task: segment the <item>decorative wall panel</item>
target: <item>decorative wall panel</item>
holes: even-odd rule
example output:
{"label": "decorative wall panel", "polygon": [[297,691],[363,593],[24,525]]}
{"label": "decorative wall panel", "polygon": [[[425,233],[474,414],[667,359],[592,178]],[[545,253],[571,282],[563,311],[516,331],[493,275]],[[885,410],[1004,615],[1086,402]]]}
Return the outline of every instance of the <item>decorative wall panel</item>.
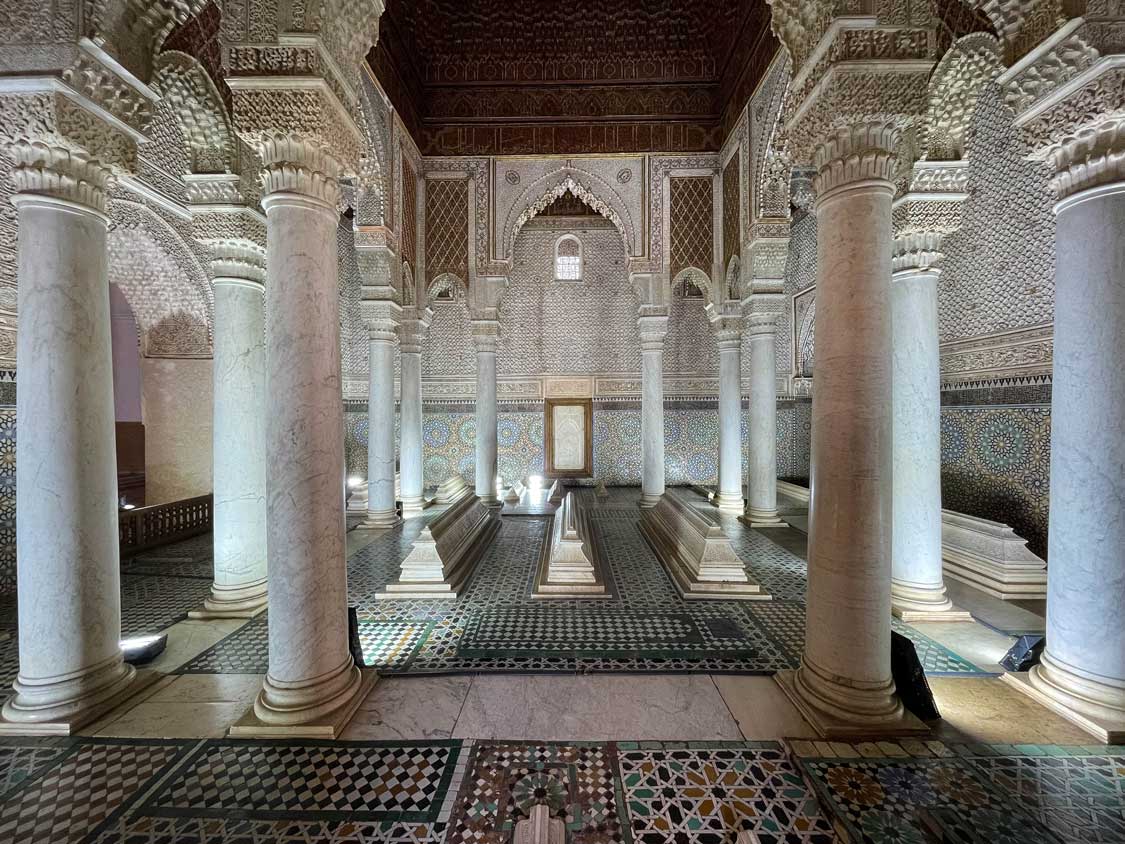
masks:
{"label": "decorative wall panel", "polygon": [[16,407],[0,407],[0,594],[14,593],[16,585]]}
{"label": "decorative wall panel", "polygon": [[337,244],[341,356],[342,373],[345,380],[367,378],[369,369],[367,332],[360,316],[361,282],[354,246],[354,233],[347,221],[342,221],[337,230]]}
{"label": "decorative wall panel", "polygon": [[468,284],[468,181],[463,179],[428,179],[426,185],[426,284],[444,274],[451,274]]}
{"label": "decorative wall panel", "polygon": [[724,270],[729,267],[731,258],[740,254],[741,226],[740,154],[734,154],[722,171],[723,218],[722,233]]}
{"label": "decorative wall panel", "polygon": [[1026,150],[1012,124],[1013,114],[1004,102],[998,85],[990,85],[980,94],[967,143],[970,198],[964,203],[962,228],[945,239],[943,269],[939,282],[939,320],[941,339],[946,341],[995,333],[1021,327],[1050,324],[1053,320],[1054,286],[1054,221],[1047,169],[1025,159]]}
{"label": "decorative wall panel", "polygon": [[[411,268],[417,268],[417,188],[415,171],[404,155],[401,163],[402,169],[401,244],[401,256],[403,261],[409,264]],[[403,284],[407,284],[407,279],[403,279]]]}
{"label": "decorative wall panel", "polygon": [[1006,523],[1027,540],[1032,551],[1046,558],[1050,445],[1050,405],[1026,406],[944,406],[941,412],[942,470],[942,503],[945,508]]}
{"label": "decorative wall panel", "polygon": [[674,279],[681,271],[690,267],[703,271],[709,277],[712,273],[714,246],[713,230],[714,224],[714,197],[713,180],[709,177],[673,177],[669,180],[670,196],[670,230],[669,235],[670,257],[670,277]]}

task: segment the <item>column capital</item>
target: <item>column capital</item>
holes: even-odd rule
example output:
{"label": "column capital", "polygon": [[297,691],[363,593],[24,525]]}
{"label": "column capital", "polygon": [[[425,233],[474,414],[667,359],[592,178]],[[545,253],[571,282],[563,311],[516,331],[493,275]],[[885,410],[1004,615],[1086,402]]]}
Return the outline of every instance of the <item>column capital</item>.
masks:
{"label": "column capital", "polygon": [[1100,15],[1092,10],[1088,16],[1069,19],[998,77],[1008,104],[1016,113],[1015,122],[1034,159],[1050,163],[1056,171],[1051,183],[1060,201],[1084,190],[1125,181],[1125,52],[1125,42],[1120,35],[1125,22],[1125,10],[1112,3]]}
{"label": "column capital", "polygon": [[34,194],[74,203],[104,214],[107,195],[116,176],[128,174],[135,168],[136,143],[147,139],[140,131],[124,122],[90,97],[77,93],[54,77],[32,79],[10,78],[0,80],[0,143],[13,163],[12,178],[17,194]]}
{"label": "column capital", "polygon": [[892,267],[894,272],[925,270],[937,271],[935,265],[942,259],[941,246],[945,237],[959,229],[962,221],[962,208],[967,197],[968,165],[965,161],[934,162],[922,161],[914,165],[908,192],[895,199],[892,206],[892,226],[893,232]]}
{"label": "column capital", "polygon": [[814,182],[818,203],[834,190],[855,182],[872,180],[886,182],[889,189],[892,185],[897,160],[895,153],[900,137],[900,130],[893,121],[869,121],[836,128],[814,151],[813,160],[817,173]]}
{"label": "column capital", "polygon": [[903,129],[927,111],[927,85],[938,54],[937,20],[923,4],[913,4],[901,21],[889,22],[880,16],[849,13],[844,4],[829,0],[771,0],[771,28],[791,57],[793,73],[779,123],[792,162],[797,166],[812,160],[816,148],[839,127],[871,121],[888,122]]}
{"label": "column capital", "polygon": [[414,306],[403,307],[402,317],[399,332],[399,345],[401,354],[421,354],[423,342],[432,321],[433,315],[432,309],[428,307],[420,309]]}
{"label": "column capital", "polygon": [[494,319],[474,319],[470,321],[472,341],[478,353],[495,353],[498,347],[501,330],[499,321]]}
{"label": "column capital", "polygon": [[643,314],[638,316],[638,330],[642,352],[662,351],[668,325],[668,314]]}
{"label": "column capital", "polygon": [[255,146],[262,163],[261,180],[263,197],[262,205],[268,208],[271,195],[278,193],[294,193],[324,204],[333,214],[341,198],[339,181],[343,168],[341,162],[328,150],[298,135],[285,135],[264,139]]}
{"label": "column capital", "polygon": [[741,346],[743,323],[740,303],[736,301],[729,301],[716,305],[712,303],[706,306],[706,311],[710,325],[720,351],[740,350]]}
{"label": "column capital", "polygon": [[213,284],[230,283],[251,284],[263,289],[267,275],[265,248],[254,241],[231,239],[211,241],[207,244],[213,257],[210,262]]}
{"label": "column capital", "polygon": [[760,219],[751,227],[750,238],[743,253],[747,256],[744,288],[740,293],[745,296],[758,292],[783,292],[785,269],[788,258],[790,224],[788,219]]}
{"label": "column capital", "polygon": [[745,317],[746,323],[746,332],[752,337],[766,335],[772,336],[776,334],[780,314],[768,312],[750,313]]}
{"label": "column capital", "polygon": [[397,339],[402,307],[396,302],[390,299],[380,300],[362,300],[359,304],[360,315],[369,333],[369,339],[374,342],[394,343]]}
{"label": "column capital", "polygon": [[209,248],[214,244],[245,242],[255,245],[264,252],[266,241],[266,221],[264,215],[256,208],[257,202],[247,190],[243,180],[238,175],[223,173],[219,174],[188,174],[183,177],[192,220],[192,235],[197,242]]}

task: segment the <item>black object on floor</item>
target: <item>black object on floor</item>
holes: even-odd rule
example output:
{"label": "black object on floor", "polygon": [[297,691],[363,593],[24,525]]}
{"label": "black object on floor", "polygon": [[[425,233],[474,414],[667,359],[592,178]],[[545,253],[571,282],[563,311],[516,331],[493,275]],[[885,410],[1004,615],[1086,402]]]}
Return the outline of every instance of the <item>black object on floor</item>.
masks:
{"label": "black object on floor", "polygon": [[899,695],[906,709],[923,721],[935,720],[941,717],[935,702],[913,642],[904,636],[892,630],[891,657],[892,675]]}
{"label": "black object on floor", "polygon": [[361,668],[367,667],[364,662],[364,658],[359,633],[359,626],[356,606],[348,606],[348,635],[349,649],[356,665]]}
{"label": "black object on floor", "polygon": [[1037,634],[1026,634],[1020,636],[1014,644],[1000,661],[1000,665],[1010,672],[1025,672],[1035,665],[1039,663],[1045,644],[1045,636]]}
{"label": "black object on floor", "polygon": [[123,652],[125,662],[132,665],[140,665],[150,662],[165,650],[167,642],[167,633],[162,633],[151,635],[128,638],[120,641],[120,646]]}

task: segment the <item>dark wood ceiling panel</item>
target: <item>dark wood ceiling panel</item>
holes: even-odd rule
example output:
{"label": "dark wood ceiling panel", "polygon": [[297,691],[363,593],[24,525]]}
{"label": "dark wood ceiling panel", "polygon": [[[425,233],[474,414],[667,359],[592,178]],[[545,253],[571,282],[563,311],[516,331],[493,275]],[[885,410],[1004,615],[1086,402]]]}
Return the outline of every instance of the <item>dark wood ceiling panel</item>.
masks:
{"label": "dark wood ceiling panel", "polygon": [[425,155],[678,151],[716,150],[725,128],[741,110],[778,47],[769,30],[769,9],[763,0],[527,0],[389,0],[380,25],[380,39],[368,60]]}

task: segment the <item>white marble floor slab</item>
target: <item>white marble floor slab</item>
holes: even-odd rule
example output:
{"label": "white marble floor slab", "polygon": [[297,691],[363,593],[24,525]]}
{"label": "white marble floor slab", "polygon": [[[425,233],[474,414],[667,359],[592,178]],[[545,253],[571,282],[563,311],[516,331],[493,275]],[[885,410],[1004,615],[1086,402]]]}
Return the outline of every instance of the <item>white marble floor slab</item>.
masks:
{"label": "white marble floor slab", "polygon": [[910,625],[985,671],[999,673],[1004,670],[998,663],[1016,641],[1015,637],[1007,636],[976,622],[917,622]]}
{"label": "white marble floor slab", "polygon": [[763,676],[711,675],[726,705],[736,720],[743,737],[749,741],[776,740],[784,738],[817,738],[816,734],[785,695],[772,677]]}
{"label": "white marble floor slab", "polygon": [[484,675],[475,677],[454,731],[454,737],[469,738],[527,740],[740,740],[742,736],[735,721],[709,675],[641,676],[584,675],[580,676],[534,676]]}
{"label": "white marble floor slab", "polygon": [[174,671],[247,623],[249,619],[215,619],[213,620],[185,620],[172,625],[166,631],[168,638],[165,650],[155,660],[141,667],[148,668],[165,673]]}
{"label": "white marble floor slab", "polygon": [[343,739],[358,740],[431,739],[451,737],[456,723],[475,678],[471,676],[440,676],[436,677],[381,677],[370,694],[361,705],[343,735]]}

